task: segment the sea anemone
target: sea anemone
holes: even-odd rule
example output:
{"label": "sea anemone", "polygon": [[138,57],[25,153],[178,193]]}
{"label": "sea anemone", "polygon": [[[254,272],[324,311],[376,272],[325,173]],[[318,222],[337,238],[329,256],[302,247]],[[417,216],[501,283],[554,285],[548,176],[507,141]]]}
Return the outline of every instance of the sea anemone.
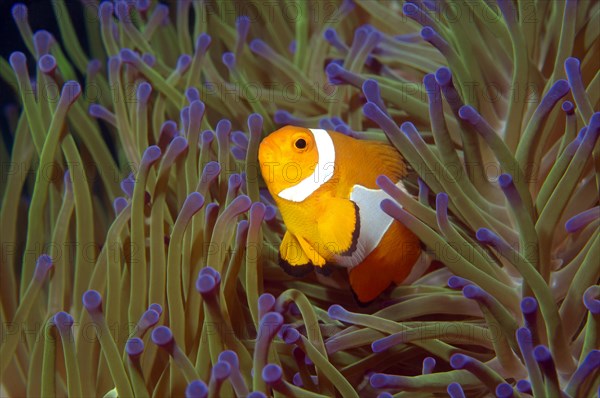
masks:
{"label": "sea anemone", "polygon": [[[53,0],[54,32],[32,29],[25,4],[14,4],[11,15],[26,48],[0,58],[0,76],[16,105],[6,105],[1,149],[0,371],[3,396],[135,396],[240,397],[411,396],[585,397],[597,394],[600,382],[599,193],[600,183],[600,61],[599,2],[583,0],[547,1],[357,1],[216,2],[183,0],[166,4],[151,0],[103,2]],[[260,178],[256,151],[262,137],[284,124],[328,128],[361,139],[388,141],[396,147],[418,176],[404,193],[383,175],[376,182],[389,195],[380,208],[416,233],[434,264],[418,280],[391,288],[367,308],[357,305],[350,291],[317,274],[298,279],[285,274],[278,266],[278,249],[285,227]]]}

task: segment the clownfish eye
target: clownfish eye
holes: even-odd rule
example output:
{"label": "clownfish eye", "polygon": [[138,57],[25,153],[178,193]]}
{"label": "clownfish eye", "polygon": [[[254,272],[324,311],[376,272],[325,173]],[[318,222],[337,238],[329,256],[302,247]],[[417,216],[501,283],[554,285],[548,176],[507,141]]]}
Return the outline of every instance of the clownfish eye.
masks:
{"label": "clownfish eye", "polygon": [[297,140],[296,140],[294,144],[297,149],[302,149],[306,148],[307,145],[306,140],[305,140],[301,138]]}

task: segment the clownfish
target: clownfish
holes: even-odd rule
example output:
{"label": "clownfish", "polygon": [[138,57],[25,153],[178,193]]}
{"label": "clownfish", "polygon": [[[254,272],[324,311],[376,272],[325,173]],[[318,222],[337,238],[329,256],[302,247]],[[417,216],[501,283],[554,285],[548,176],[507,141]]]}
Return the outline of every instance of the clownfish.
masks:
{"label": "clownfish", "polygon": [[380,208],[381,201],[390,196],[376,185],[377,176],[386,175],[401,189],[405,190],[402,180],[407,175],[407,167],[400,153],[393,146],[380,142],[360,140],[336,132],[292,126],[285,126],[267,136],[260,144],[258,155],[262,175],[268,189],[280,211],[287,230],[279,248],[279,263],[286,272],[295,276],[302,276],[312,270],[328,275],[332,265],[349,268],[349,281],[351,288],[359,302],[367,303],[378,297],[392,282],[399,284],[405,280],[421,254],[420,242],[417,236],[401,223],[393,219]]}

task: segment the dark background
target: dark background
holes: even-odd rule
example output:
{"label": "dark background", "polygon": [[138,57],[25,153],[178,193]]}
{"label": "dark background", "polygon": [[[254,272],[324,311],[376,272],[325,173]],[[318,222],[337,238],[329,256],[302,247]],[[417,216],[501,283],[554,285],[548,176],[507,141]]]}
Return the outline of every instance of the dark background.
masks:
{"label": "dark background", "polygon": [[[0,56],[7,60],[14,51],[21,51],[27,56],[30,76],[34,77],[35,62],[34,58],[28,51],[22,39],[12,16],[12,7],[16,4],[21,3],[27,5],[29,23],[33,33],[41,29],[49,31],[60,42],[60,35],[52,5],[52,0],[0,0]],[[14,91],[0,78],[0,131],[9,148],[12,144],[12,138],[8,131],[5,114],[6,105],[18,104]],[[74,26],[79,35],[79,39],[85,51],[87,51],[87,47],[82,5],[80,0],[65,0]]]}

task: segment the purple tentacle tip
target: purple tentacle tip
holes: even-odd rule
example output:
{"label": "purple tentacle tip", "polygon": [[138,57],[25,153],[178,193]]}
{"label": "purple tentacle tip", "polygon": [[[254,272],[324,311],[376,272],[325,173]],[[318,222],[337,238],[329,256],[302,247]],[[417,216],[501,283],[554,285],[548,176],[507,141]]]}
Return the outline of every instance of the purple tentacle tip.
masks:
{"label": "purple tentacle tip", "polygon": [[273,384],[282,380],[283,374],[281,367],[275,364],[267,364],[262,371],[262,377],[265,382],[269,384]]}
{"label": "purple tentacle tip", "polygon": [[251,203],[251,199],[244,195],[241,196],[237,196],[239,197],[235,200],[239,199],[240,207],[245,209],[250,208],[250,219],[256,219],[263,220],[265,215],[266,210],[266,206],[260,202]]}
{"label": "purple tentacle tip", "polygon": [[163,309],[161,305],[157,303],[152,303],[148,308],[150,310],[152,310],[156,311],[159,315],[162,315]]}
{"label": "purple tentacle tip", "polygon": [[479,228],[476,233],[476,237],[480,242],[487,243],[492,243],[496,237],[496,235],[490,230],[486,228]]}
{"label": "purple tentacle tip", "polygon": [[264,219],[269,222],[274,220],[276,217],[276,209],[274,206],[268,205],[266,207]]}
{"label": "purple tentacle tip", "polygon": [[147,53],[144,53],[141,58],[144,63],[150,67],[153,68],[156,63],[156,57],[151,54]]}
{"label": "purple tentacle tip", "polygon": [[283,331],[281,337],[283,341],[287,344],[294,344],[296,343],[300,340],[301,336],[300,332],[296,329],[292,327],[286,327]]}
{"label": "purple tentacle tip", "polygon": [[368,79],[363,83],[362,88],[364,94],[368,101],[378,103],[381,101],[381,98],[379,86],[376,80],[372,79]]}
{"label": "purple tentacle tip", "polygon": [[230,69],[234,68],[235,66],[236,61],[235,54],[231,52],[224,52],[222,56],[222,62]]}
{"label": "purple tentacle tip", "polygon": [[179,136],[177,137],[176,137],[171,141],[169,146],[167,150],[167,155],[172,156],[173,158],[177,157],[184,151],[188,148],[188,141],[183,137]]}
{"label": "purple tentacle tip", "polygon": [[130,338],[126,343],[125,350],[129,357],[136,357],[140,355],[141,355],[144,349],[144,345],[143,340],[137,337],[133,337],[135,338]]}
{"label": "purple tentacle tip", "polygon": [[568,81],[563,79],[558,79],[552,86],[544,98],[544,100],[554,103],[564,96],[569,92],[570,88]]}
{"label": "purple tentacle tip", "polygon": [[34,273],[34,279],[39,282],[42,282],[46,277],[49,271],[54,267],[52,259],[49,255],[43,254],[38,257]]}
{"label": "purple tentacle tip", "polygon": [[126,63],[130,63],[132,64],[136,63],[139,59],[138,55],[133,51],[132,50],[127,48],[122,48],[119,54],[122,61]]}
{"label": "purple tentacle tip", "polygon": [[486,294],[485,290],[484,292],[480,287],[470,284],[472,285],[468,285],[463,288],[463,294],[466,298],[473,299],[478,299],[483,298]]}
{"label": "purple tentacle tip", "polygon": [[143,13],[147,12],[151,4],[150,0],[137,0],[136,3],[136,8],[139,12]]}
{"label": "purple tentacle tip", "polygon": [[328,310],[328,313],[329,317],[335,320],[341,320],[346,318],[348,314],[348,310],[347,312],[341,305],[335,304],[331,306],[330,306]]}
{"label": "purple tentacle tip", "polygon": [[201,53],[205,53],[210,45],[212,40],[211,36],[205,33],[203,33],[198,36],[195,46],[195,51]]}
{"label": "purple tentacle tip", "polygon": [[568,220],[565,224],[565,228],[568,233],[574,233],[582,229],[592,222],[600,217],[600,206],[595,207],[587,210],[574,216]]}
{"label": "purple tentacle tip", "polygon": [[296,386],[301,387],[303,386],[303,382],[301,376],[299,372],[296,372],[293,377],[292,379],[292,383]]}
{"label": "purple tentacle tip", "polygon": [[203,381],[199,380],[195,380],[190,382],[186,388],[185,394],[186,398],[206,398],[208,395],[208,389],[206,385]]}
{"label": "purple tentacle tip", "polygon": [[517,329],[516,335],[519,345],[523,347],[531,347],[533,342],[533,337],[530,330],[529,329],[525,327],[520,327],[522,328]]}
{"label": "purple tentacle tip", "polygon": [[176,68],[179,73],[183,73],[187,70],[191,63],[192,59],[191,55],[186,54],[182,54],[178,59],[176,66]]}
{"label": "purple tentacle tip", "polygon": [[339,64],[334,62],[330,62],[325,69],[326,74],[327,74],[330,81],[330,82],[335,83],[340,83],[341,81],[337,78],[344,73],[345,69],[340,65]]}
{"label": "purple tentacle tip", "polygon": [[405,3],[403,7],[402,8],[403,13],[408,16],[414,15],[418,13],[419,10],[417,5],[413,3]]}
{"label": "purple tentacle tip", "polygon": [[522,393],[532,394],[532,392],[531,383],[527,380],[523,379],[518,381],[517,380],[516,386],[517,390]]}
{"label": "purple tentacle tip", "polygon": [[521,305],[521,310],[525,316],[526,315],[535,314],[537,310],[538,306],[538,304],[535,298],[531,297],[525,297],[521,302],[520,307]]}
{"label": "purple tentacle tip", "polygon": [[575,74],[579,74],[580,72],[580,60],[576,58],[572,57],[570,57],[565,60],[565,65],[564,63],[566,74],[567,72],[567,76],[572,76]]}
{"label": "purple tentacle tip", "polygon": [[248,398],[266,398],[266,395],[264,393],[257,391],[253,391],[255,392],[251,392],[247,397]]}
{"label": "purple tentacle tip", "polygon": [[258,299],[258,304],[259,312],[264,314],[269,312],[273,310],[275,306],[276,299],[275,298],[272,294],[268,293],[263,293]]}
{"label": "purple tentacle tip", "polygon": [[535,360],[539,363],[546,363],[546,364],[552,361],[552,357],[550,352],[548,348],[543,345],[539,345],[534,348],[533,352]]}
{"label": "purple tentacle tip", "polygon": [[236,352],[229,350],[227,350],[220,353],[218,359],[220,361],[229,363],[229,365],[233,368],[239,368],[239,360],[238,356]]}
{"label": "purple tentacle tip", "polygon": [[422,139],[415,125],[411,122],[405,122],[401,124],[400,129],[407,137],[411,142],[416,144],[417,143],[421,141]]}
{"label": "purple tentacle tip", "polygon": [[152,87],[149,83],[145,82],[143,82],[138,86],[136,94],[138,101],[143,102],[143,103],[147,102],[152,92]]}
{"label": "purple tentacle tip", "polygon": [[472,358],[466,355],[462,354],[454,354],[450,359],[450,365],[455,369],[462,369],[469,364],[472,360]]}
{"label": "purple tentacle tip", "polygon": [[465,398],[465,395],[463,390],[460,384],[455,382],[449,384],[447,388],[448,395],[452,398]]}
{"label": "purple tentacle tip", "polygon": [[99,292],[92,290],[88,290],[83,294],[82,299],[83,304],[87,311],[91,314],[96,314],[102,312],[102,298]]}
{"label": "purple tentacle tip", "polygon": [[372,387],[375,388],[384,388],[387,386],[389,377],[385,374],[379,373],[375,373],[370,376],[369,381]]}
{"label": "purple tentacle tip", "polygon": [[377,398],[391,398],[394,396],[391,393],[387,392],[383,392],[379,394],[378,393]]}
{"label": "purple tentacle tip", "polygon": [[236,24],[236,29],[237,29],[240,36],[245,38],[248,32],[248,30],[250,26],[250,18],[244,15],[237,17]]}
{"label": "purple tentacle tip", "polygon": [[[39,55],[47,54],[50,46],[53,42],[53,37],[48,31],[44,30],[37,30],[33,36],[35,49]],[[91,62],[95,62],[99,64],[99,60],[92,60]]]}
{"label": "purple tentacle tip", "polygon": [[161,151],[159,147],[155,145],[152,145],[147,148],[144,152],[142,158],[142,163],[148,167],[152,165],[154,163],[159,159],[161,155]]}
{"label": "purple tentacle tip", "polygon": [[50,54],[46,54],[39,58],[38,65],[41,71],[45,74],[51,74],[56,69],[57,65],[56,59],[51,55]]}
{"label": "purple tentacle tip", "polygon": [[235,159],[241,161],[245,160],[247,155],[247,151],[246,150],[236,146],[232,147],[230,149],[231,154],[233,155]]}
{"label": "purple tentacle tip", "polygon": [[193,100],[190,104],[189,113],[190,111],[190,116],[192,119],[196,118],[197,122],[200,123],[200,118],[201,120],[203,116],[204,118],[204,113],[206,110],[206,105],[203,104],[205,103],[201,101],[197,99]]}
{"label": "purple tentacle tip", "polygon": [[218,138],[227,137],[231,131],[232,127],[232,126],[231,122],[227,119],[222,119],[217,123],[216,130],[216,134]]}
{"label": "purple tentacle tip", "polygon": [[436,216],[438,224],[441,227],[447,226],[449,222],[448,219],[448,203],[449,199],[447,194],[441,191],[436,197]]}
{"label": "purple tentacle tip", "polygon": [[64,99],[69,105],[76,101],[81,94],[82,91],[81,86],[78,82],[74,81],[68,81],[62,86],[61,97],[61,103]]}
{"label": "purple tentacle tip", "polygon": [[440,67],[435,73],[435,78],[437,83],[441,86],[446,86],[450,84],[452,80],[452,73],[450,69],[446,67]]}
{"label": "purple tentacle tip", "polygon": [[451,289],[463,289],[465,286],[473,284],[470,280],[460,277],[456,276],[452,276],[448,279],[447,284]]}
{"label": "purple tentacle tip", "polygon": [[215,294],[218,289],[218,282],[213,276],[205,274],[203,275],[201,274],[198,278],[196,282],[196,288],[199,293],[204,296]]}
{"label": "purple tentacle tip", "polygon": [[54,265],[50,256],[46,254],[41,254],[43,255],[39,256],[35,265],[35,270],[33,276],[37,282],[42,283],[52,268],[54,268]]}
{"label": "purple tentacle tip", "polygon": [[252,113],[248,118],[248,127],[251,135],[260,135],[262,131],[263,121],[263,119],[261,115],[256,113]]}
{"label": "purple tentacle tip", "polygon": [[54,316],[54,322],[57,327],[61,333],[68,331],[71,327],[73,325],[74,321],[73,317],[69,314],[65,312],[62,311],[57,313]]}
{"label": "purple tentacle tip", "polygon": [[562,110],[569,115],[570,115],[574,114],[574,110],[575,108],[574,104],[570,101],[566,100],[568,101],[564,101],[561,107]]}
{"label": "purple tentacle tip", "polygon": [[200,94],[197,88],[193,87],[189,87],[186,91],[185,94],[187,99],[190,104],[195,101],[199,101],[200,99]]}
{"label": "purple tentacle tip", "polygon": [[512,176],[508,174],[501,174],[498,179],[498,180],[500,187],[504,189],[508,187],[512,184],[513,180]]}
{"label": "purple tentacle tip", "polygon": [[230,175],[228,182],[228,186],[230,190],[236,191],[241,185],[242,183],[242,179],[240,175],[236,173],[233,173],[235,174]]}
{"label": "purple tentacle tip", "polygon": [[199,271],[199,276],[205,275],[209,275],[215,279],[216,283],[220,283],[221,281],[221,276],[219,272],[212,267],[208,266],[203,268]]}
{"label": "purple tentacle tip", "polygon": [[11,66],[15,71],[18,74],[27,72],[26,61],[26,56],[21,52],[12,52],[9,58],[9,62]]}
{"label": "purple tentacle tip", "polygon": [[323,36],[329,43],[337,38],[337,34],[336,30],[332,28],[329,28],[324,31]]}
{"label": "purple tentacle tip", "polygon": [[459,117],[462,119],[467,121],[472,124],[476,124],[480,121],[481,117],[477,111],[471,106],[467,105],[463,106],[459,109]]}
{"label": "purple tentacle tip", "polygon": [[274,114],[274,115],[273,119],[275,123],[280,124],[290,124],[290,122],[293,118],[293,117],[288,111],[284,110],[277,110]]}
{"label": "purple tentacle tip", "polygon": [[592,142],[592,146],[593,144],[597,138],[598,133],[600,130],[600,112],[595,112],[591,117],[588,123],[588,132],[586,135],[586,139],[589,135]]}
{"label": "purple tentacle tip", "polygon": [[585,306],[592,314],[596,315],[600,314],[600,288],[598,285],[594,285],[587,288],[583,296],[583,301]]}
{"label": "purple tentacle tip", "polygon": [[133,191],[135,182],[134,178],[132,174],[130,174],[130,175],[121,181],[120,185],[121,189],[128,197],[132,197],[133,195]]}
{"label": "purple tentacle tip", "polygon": [[[202,145],[209,145],[214,139],[214,134],[213,132],[209,130],[206,130],[202,132],[201,137]],[[220,167],[219,165],[219,169],[220,171]],[[211,163],[210,161],[209,164]]]}
{"label": "purple tentacle tip", "polygon": [[363,114],[370,119],[377,122],[381,117],[385,117],[385,116],[381,110],[375,103],[371,102],[367,102],[363,107]]}
{"label": "purple tentacle tip", "polygon": [[513,388],[510,384],[506,383],[500,383],[497,387],[495,392],[497,397],[500,398],[512,398],[514,395]]}
{"label": "purple tentacle tip", "polygon": [[231,367],[228,362],[223,361],[219,361],[213,366],[212,370],[212,374],[215,380],[221,382],[230,376],[231,372]]}
{"label": "purple tentacle tip", "polygon": [[117,197],[113,202],[113,207],[116,215],[120,214],[125,207],[126,207],[128,203],[126,199],[123,197]]}
{"label": "purple tentacle tip", "polygon": [[197,192],[193,192],[187,197],[183,205],[182,211],[186,210],[185,211],[191,214],[195,213],[201,209],[204,203],[204,198],[201,194]]}
{"label": "purple tentacle tip", "polygon": [[252,51],[260,55],[264,54],[264,53],[270,49],[268,45],[263,41],[259,39],[255,39],[250,42],[249,46],[251,50]]}
{"label": "purple tentacle tip", "polygon": [[164,326],[159,326],[152,331],[151,338],[154,343],[159,346],[164,348],[168,348],[174,343],[174,339],[172,331],[168,327]]}
{"label": "purple tentacle tip", "polygon": [[284,321],[283,317],[280,313],[276,312],[269,312],[264,315],[260,321],[259,329],[264,329],[265,327],[268,331],[269,338],[273,338],[282,326]]}
{"label": "purple tentacle tip", "polygon": [[147,329],[157,324],[159,320],[160,316],[160,313],[152,309],[148,309],[148,310],[144,312],[138,323],[138,327],[145,329]]}
{"label": "purple tentacle tip", "polygon": [[423,359],[422,372],[424,374],[428,374],[432,373],[436,365],[436,361],[435,358],[431,357],[427,357]]}
{"label": "purple tentacle tip", "polygon": [[14,20],[17,21],[26,21],[28,17],[28,8],[22,3],[17,3],[12,7],[11,12]]}
{"label": "purple tentacle tip", "polygon": [[423,79],[424,86],[428,94],[431,95],[436,93],[439,92],[439,87],[434,74],[427,74]]}

